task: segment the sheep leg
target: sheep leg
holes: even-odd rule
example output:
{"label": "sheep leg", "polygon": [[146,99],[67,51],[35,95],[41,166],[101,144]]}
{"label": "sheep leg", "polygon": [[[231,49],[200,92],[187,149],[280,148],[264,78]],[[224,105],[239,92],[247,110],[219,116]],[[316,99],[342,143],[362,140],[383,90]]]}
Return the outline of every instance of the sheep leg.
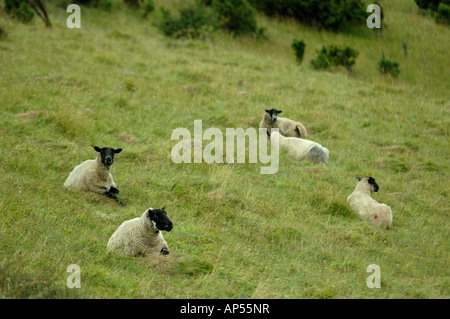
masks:
{"label": "sheep leg", "polygon": [[120,202],[120,198],[119,200],[116,195],[110,191],[107,191],[103,194],[105,195],[110,198],[111,198],[117,201],[120,205],[125,206],[127,205],[121,201]]}
{"label": "sheep leg", "polygon": [[109,190],[110,193],[114,194],[118,194],[119,192],[119,191],[116,187],[112,186]]}
{"label": "sheep leg", "polygon": [[301,139],[302,135],[298,126],[296,126],[295,131],[297,133],[298,137],[300,137]]}

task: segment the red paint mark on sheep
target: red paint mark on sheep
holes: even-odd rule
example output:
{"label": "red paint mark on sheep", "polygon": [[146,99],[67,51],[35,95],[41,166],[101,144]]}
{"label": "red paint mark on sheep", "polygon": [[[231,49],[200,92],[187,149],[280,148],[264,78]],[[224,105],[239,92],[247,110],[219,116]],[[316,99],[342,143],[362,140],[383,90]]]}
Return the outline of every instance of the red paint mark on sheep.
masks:
{"label": "red paint mark on sheep", "polygon": [[376,215],[375,214],[374,219],[377,219],[379,217]]}

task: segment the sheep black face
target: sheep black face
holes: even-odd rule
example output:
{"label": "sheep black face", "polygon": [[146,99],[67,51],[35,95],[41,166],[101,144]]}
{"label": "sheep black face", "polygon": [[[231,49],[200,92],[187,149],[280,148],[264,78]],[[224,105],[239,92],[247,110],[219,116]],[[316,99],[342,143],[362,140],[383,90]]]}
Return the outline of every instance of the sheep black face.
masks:
{"label": "sheep black face", "polygon": [[113,164],[114,160],[114,154],[120,153],[122,150],[121,148],[115,149],[108,147],[98,148],[100,147],[94,146],[94,149],[101,154],[101,162],[106,166],[110,166]]}
{"label": "sheep black face", "polygon": [[269,115],[272,122],[275,122],[277,119],[277,115],[282,112],[280,109],[280,111],[273,108],[269,110],[265,110]]}
{"label": "sheep black face", "polygon": [[[370,189],[371,192],[378,192],[379,188],[379,185],[378,185],[373,177],[366,177],[368,184],[371,186]],[[363,180],[361,178],[357,176],[358,181],[359,181]]]}
{"label": "sheep black face", "polygon": [[171,231],[173,227],[172,223],[168,217],[166,212],[165,211],[165,207],[164,207],[160,209],[149,209],[148,211],[148,215],[149,219],[155,223],[157,229],[160,230]]}
{"label": "sheep black face", "polygon": [[369,177],[368,180],[368,182],[371,186],[371,191],[374,192],[378,192],[379,188],[379,185],[378,185],[373,177]]}

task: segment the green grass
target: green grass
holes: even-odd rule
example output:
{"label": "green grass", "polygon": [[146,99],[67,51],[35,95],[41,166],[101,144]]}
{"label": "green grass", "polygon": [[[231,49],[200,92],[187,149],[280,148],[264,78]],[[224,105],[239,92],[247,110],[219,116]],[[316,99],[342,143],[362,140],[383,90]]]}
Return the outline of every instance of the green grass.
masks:
{"label": "green grass", "polygon": [[[0,297],[72,298],[449,298],[449,87],[450,30],[419,14],[413,0],[384,2],[385,26],[382,38],[364,27],[346,35],[320,31],[291,22],[258,17],[258,24],[267,29],[268,41],[217,33],[202,41],[166,39],[155,26],[162,1],[154,1],[157,9],[146,21],[129,10],[106,12],[82,7],[82,28],[78,30],[65,28],[66,11],[49,7],[54,28],[48,29],[36,18],[29,26],[18,23],[5,27],[9,35],[0,44]],[[193,130],[193,120],[203,118],[203,128],[256,127],[266,108],[281,108],[285,116],[302,121],[310,131],[310,138],[327,147],[332,152],[327,167],[292,160],[282,152],[278,174],[259,175],[260,164],[173,164],[170,157],[172,130],[180,126]],[[121,222],[141,215],[147,207],[165,207],[175,227],[172,232],[164,234],[172,254],[157,259],[120,257],[106,253],[106,242]],[[62,186],[70,171],[81,162],[95,157],[94,145],[125,149],[116,158],[112,173],[127,207],[122,207],[104,196],[66,191]],[[356,175],[373,175],[381,187],[375,198],[391,206],[394,218],[392,230],[378,230],[362,222],[348,208],[345,201],[356,185]],[[348,45],[360,52],[352,73],[339,69],[332,72],[315,72],[308,64],[324,44]],[[388,59],[400,62],[399,78],[381,75],[376,67],[383,51]],[[377,263],[381,268],[381,289],[368,289],[366,267]],[[81,289],[67,289],[68,265],[77,263],[81,269]],[[304,63],[299,66],[290,46],[293,38],[302,38],[306,44]],[[404,56],[401,41],[408,43],[408,56]]]}

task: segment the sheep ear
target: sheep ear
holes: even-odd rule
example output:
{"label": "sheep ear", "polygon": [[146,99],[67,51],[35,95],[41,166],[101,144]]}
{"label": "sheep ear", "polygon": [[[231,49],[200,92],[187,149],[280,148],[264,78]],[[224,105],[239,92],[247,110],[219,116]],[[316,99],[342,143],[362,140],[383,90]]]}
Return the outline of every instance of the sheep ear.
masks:
{"label": "sheep ear", "polygon": [[266,110],[268,109],[264,110],[268,113],[270,113],[270,110]]}
{"label": "sheep ear", "polygon": [[283,112],[281,110],[276,112],[278,113],[278,114]]}
{"label": "sheep ear", "polygon": [[150,209],[148,211],[148,216],[152,221],[155,216],[154,211]]}
{"label": "sheep ear", "polygon": [[122,148],[117,148],[119,149],[115,149],[114,152],[115,154],[116,152],[116,154],[121,152],[122,150]]}
{"label": "sheep ear", "polygon": [[357,181],[361,181],[361,178],[358,176],[355,177],[359,180]]}
{"label": "sheep ear", "polygon": [[95,151],[100,152],[101,152],[101,148],[100,148],[96,146],[94,146]]}
{"label": "sheep ear", "polygon": [[162,211],[166,210],[165,209],[165,206],[161,208]]}

